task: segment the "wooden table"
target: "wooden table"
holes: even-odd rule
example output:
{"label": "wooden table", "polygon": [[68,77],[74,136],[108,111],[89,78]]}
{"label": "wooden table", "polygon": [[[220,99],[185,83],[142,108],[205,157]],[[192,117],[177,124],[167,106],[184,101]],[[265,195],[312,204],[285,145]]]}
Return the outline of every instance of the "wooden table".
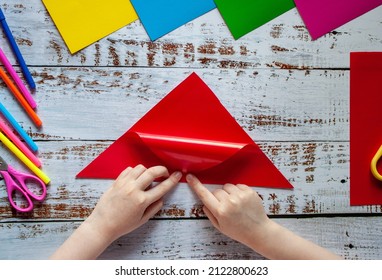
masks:
{"label": "wooden table", "polygon": [[[216,9],[154,42],[150,41],[139,21],[125,27],[74,55],[70,54],[41,1],[8,0],[2,7],[37,84],[36,100],[39,105],[38,112],[43,121],[43,129],[37,130],[2,83],[0,99],[38,144],[44,171],[52,178],[46,201],[29,214],[20,214],[10,209],[3,181],[0,182],[0,259],[46,259],[91,212],[100,196],[111,184],[111,180],[76,180],[75,175],[191,73],[196,71],[211,88],[229,111],[295,187],[293,191],[263,188],[256,188],[263,198],[266,211],[276,221],[295,232],[349,259],[382,259],[382,206],[349,207],[349,55],[351,51],[382,51],[382,6],[313,42],[295,8],[237,41],[233,39]],[[100,259],[257,259],[262,257],[244,246],[227,238],[214,229],[201,210],[201,203],[184,183],[166,197],[164,209],[140,229],[116,241],[101,255]],[[0,153],[16,167],[27,170],[1,145]],[[7,54],[11,53],[2,33],[0,45]],[[17,64],[11,55],[13,64]],[[212,189],[220,186],[208,186]]]}

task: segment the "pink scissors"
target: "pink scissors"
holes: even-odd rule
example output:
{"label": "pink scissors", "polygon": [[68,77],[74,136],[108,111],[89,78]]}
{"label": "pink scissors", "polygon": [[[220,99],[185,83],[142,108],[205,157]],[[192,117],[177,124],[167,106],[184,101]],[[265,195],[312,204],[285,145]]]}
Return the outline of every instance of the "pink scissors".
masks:
{"label": "pink scissors", "polygon": [[[9,165],[6,162],[1,156],[0,158],[0,173],[4,179],[8,195],[9,200],[12,207],[18,211],[23,212],[28,212],[32,210],[34,206],[31,198],[37,201],[43,201],[46,196],[46,186],[44,182],[36,176],[19,172]],[[13,199],[13,194],[19,192],[28,203],[27,207],[23,208],[17,205]],[[34,194],[26,185],[27,181],[35,183],[41,187],[42,194],[38,195]]]}

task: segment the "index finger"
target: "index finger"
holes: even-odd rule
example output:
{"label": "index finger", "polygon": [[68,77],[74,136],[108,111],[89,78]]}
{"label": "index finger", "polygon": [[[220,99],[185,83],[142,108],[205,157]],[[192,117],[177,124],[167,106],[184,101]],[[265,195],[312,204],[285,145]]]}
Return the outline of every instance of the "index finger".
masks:
{"label": "index finger", "polygon": [[145,170],[136,180],[136,182],[140,187],[143,191],[144,190],[156,179],[161,177],[165,177],[169,176],[167,168],[163,166],[155,166]]}
{"label": "index finger", "polygon": [[200,182],[198,178],[191,174],[187,174],[186,179],[188,183],[198,196],[206,207],[214,214],[215,210],[218,206],[219,202],[217,198]]}
{"label": "index finger", "polygon": [[163,181],[156,186],[146,191],[146,194],[149,195],[151,201],[156,201],[160,199],[161,198],[173,188],[177,185],[182,176],[182,172],[174,172],[174,173],[170,175],[167,179]]}

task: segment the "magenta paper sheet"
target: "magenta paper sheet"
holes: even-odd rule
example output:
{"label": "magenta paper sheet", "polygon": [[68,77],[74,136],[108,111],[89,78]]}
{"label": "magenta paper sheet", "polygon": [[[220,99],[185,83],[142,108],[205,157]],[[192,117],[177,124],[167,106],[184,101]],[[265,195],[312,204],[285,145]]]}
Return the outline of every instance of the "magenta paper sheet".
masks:
{"label": "magenta paper sheet", "polygon": [[377,7],[382,5],[382,0],[295,0],[295,3],[300,14],[304,21],[306,26],[310,33],[313,40],[318,38],[352,20]]}

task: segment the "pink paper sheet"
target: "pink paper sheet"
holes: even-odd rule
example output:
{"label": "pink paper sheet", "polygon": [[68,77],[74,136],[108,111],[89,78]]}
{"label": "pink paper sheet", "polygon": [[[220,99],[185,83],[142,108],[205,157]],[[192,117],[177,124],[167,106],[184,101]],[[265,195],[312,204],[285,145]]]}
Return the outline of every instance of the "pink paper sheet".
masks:
{"label": "pink paper sheet", "polygon": [[352,20],[377,7],[382,5],[382,0],[295,0],[295,4],[309,31],[313,40],[318,38]]}

